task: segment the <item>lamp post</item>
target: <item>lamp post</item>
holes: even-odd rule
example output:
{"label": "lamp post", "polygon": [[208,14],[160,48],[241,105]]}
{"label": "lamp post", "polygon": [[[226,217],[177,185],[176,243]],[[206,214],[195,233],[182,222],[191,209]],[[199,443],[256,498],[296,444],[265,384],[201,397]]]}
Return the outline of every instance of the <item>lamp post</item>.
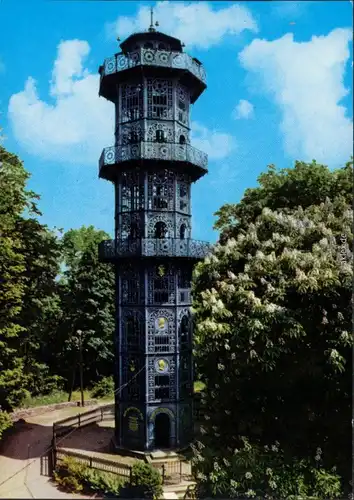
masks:
{"label": "lamp post", "polygon": [[77,334],[79,351],[79,360],[80,380],[81,402],[81,406],[84,407],[84,400],[83,381],[83,362],[82,343],[82,332],[81,330],[77,330]]}

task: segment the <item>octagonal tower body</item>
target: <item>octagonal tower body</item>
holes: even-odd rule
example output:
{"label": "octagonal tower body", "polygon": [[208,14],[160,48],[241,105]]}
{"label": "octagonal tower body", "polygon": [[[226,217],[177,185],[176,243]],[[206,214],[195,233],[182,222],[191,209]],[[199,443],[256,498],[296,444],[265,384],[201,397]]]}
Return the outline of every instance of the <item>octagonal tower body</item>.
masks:
{"label": "octagonal tower body", "polygon": [[99,176],[115,183],[115,239],[100,243],[100,260],[114,263],[116,271],[116,366],[115,381],[116,385],[115,440],[119,447],[140,450],[146,450],[181,447],[189,443],[193,435],[193,380],[191,302],[191,281],[193,265],[210,251],[210,244],[193,240],[191,236],[191,184],[207,173],[207,156],[190,145],[190,107],[206,87],[204,70],[199,61],[185,53],[179,40],[154,30],[132,35],[120,45],[122,52],[106,60],[100,68],[100,94],[115,104],[115,145],[103,150],[99,163]]}

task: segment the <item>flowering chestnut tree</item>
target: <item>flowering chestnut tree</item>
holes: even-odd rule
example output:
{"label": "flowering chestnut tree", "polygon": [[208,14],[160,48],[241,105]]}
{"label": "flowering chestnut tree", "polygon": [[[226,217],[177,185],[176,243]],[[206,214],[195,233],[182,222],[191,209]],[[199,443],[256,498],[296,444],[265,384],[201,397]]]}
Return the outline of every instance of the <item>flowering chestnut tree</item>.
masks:
{"label": "flowering chestnut tree", "polygon": [[351,311],[353,220],[351,205],[352,163],[334,172],[321,165],[297,162],[294,169],[278,172],[273,167],[259,178],[261,187],[249,191],[238,205],[228,205],[218,212],[219,219],[216,225],[221,231],[220,241],[215,247],[214,252],[196,267],[194,276],[195,352],[199,374],[206,385],[202,397],[206,420],[201,426],[202,436],[194,449],[197,475],[204,494],[236,497],[236,494],[282,498],[289,495],[317,495],[334,498],[341,495],[350,478],[351,450],[351,362],[352,354]]}

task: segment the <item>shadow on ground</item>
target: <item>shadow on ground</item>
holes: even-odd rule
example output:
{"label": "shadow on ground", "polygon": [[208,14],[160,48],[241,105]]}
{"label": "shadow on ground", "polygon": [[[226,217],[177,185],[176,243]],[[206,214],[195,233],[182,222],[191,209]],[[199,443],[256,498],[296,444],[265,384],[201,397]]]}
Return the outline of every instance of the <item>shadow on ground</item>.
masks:
{"label": "shadow on ground", "polygon": [[107,425],[103,422],[98,423],[100,424],[94,423],[76,430],[75,432],[64,437],[62,441],[57,445],[60,447],[71,449],[78,451],[92,452],[109,453],[110,451],[110,444],[114,434],[114,427]]}

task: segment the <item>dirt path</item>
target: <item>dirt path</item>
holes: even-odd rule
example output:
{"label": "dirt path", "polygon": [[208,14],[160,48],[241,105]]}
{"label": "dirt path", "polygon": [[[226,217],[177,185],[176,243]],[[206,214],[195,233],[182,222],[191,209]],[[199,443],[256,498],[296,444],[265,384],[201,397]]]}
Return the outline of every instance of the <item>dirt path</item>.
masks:
{"label": "dirt path", "polygon": [[48,475],[48,462],[46,457],[40,458],[43,453],[48,449],[51,443],[53,422],[81,412],[81,407],[71,407],[28,418],[21,428],[5,440],[0,449],[0,498],[27,498],[50,499],[70,498],[85,499],[94,497],[89,496],[69,494],[59,491],[51,481]]}

